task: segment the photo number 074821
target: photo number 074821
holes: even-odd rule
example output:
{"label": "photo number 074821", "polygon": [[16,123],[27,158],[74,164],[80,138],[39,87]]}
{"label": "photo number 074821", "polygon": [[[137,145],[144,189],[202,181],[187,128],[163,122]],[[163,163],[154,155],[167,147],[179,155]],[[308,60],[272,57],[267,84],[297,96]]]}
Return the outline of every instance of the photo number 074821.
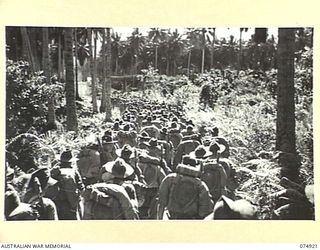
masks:
{"label": "photo number 074821", "polygon": [[[72,27],[46,27],[6,26],[6,126],[5,209],[5,221],[20,220],[269,220],[314,220],[313,119],[312,115],[313,97],[313,28],[254,28],[230,28],[196,27],[192,28]],[[317,248],[317,244],[300,244],[300,248]]]}

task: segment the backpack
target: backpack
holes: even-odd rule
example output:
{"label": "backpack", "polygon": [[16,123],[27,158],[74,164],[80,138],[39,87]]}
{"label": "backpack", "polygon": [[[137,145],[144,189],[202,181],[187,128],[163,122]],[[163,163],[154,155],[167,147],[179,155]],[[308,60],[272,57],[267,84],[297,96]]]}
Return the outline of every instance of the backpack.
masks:
{"label": "backpack", "polygon": [[173,165],[174,169],[180,162],[181,164],[182,159],[184,155],[187,155],[196,149],[200,144],[198,141],[190,140],[186,140],[188,141],[182,141],[177,148],[176,153],[173,160]]}
{"label": "backpack", "polygon": [[145,180],[148,187],[159,187],[160,183],[158,183],[158,181],[161,169],[160,168],[160,162],[157,158],[148,156],[149,155],[140,155],[139,160],[139,166],[141,170]]}
{"label": "backpack", "polygon": [[101,149],[100,150],[100,160],[101,166],[102,166],[108,162],[113,161],[118,157],[116,153],[116,149],[118,149],[116,145],[115,144],[111,144],[111,148],[112,147],[110,151],[107,151],[107,146],[103,145]]}
{"label": "backpack", "polygon": [[80,191],[79,191],[75,177],[75,170],[71,168],[59,168],[59,172],[58,183],[60,189],[58,194],[55,200],[67,200],[72,208],[75,209],[78,207],[79,203]]}
{"label": "backpack", "polygon": [[98,179],[99,177],[101,162],[100,157],[100,153],[96,150],[90,149],[86,149],[85,147],[78,155],[79,160],[77,162],[77,167],[78,165],[79,172],[82,177],[90,178],[94,177]]}
{"label": "backpack", "polygon": [[182,139],[182,135],[180,134],[179,130],[172,130],[171,132],[170,130],[169,136],[169,140],[172,144],[175,150],[177,148],[180,143]]}
{"label": "backpack", "polygon": [[220,157],[223,158],[228,158],[230,155],[230,147],[228,142],[225,138],[220,136],[213,137],[213,139],[218,143],[225,146],[225,150],[221,153]]}
{"label": "backpack", "polygon": [[204,181],[209,189],[211,195],[214,201],[217,201],[221,196],[226,194],[227,175],[222,165],[214,161],[210,161],[212,162],[207,162],[203,164],[202,168],[202,172],[200,177],[202,181]]}
{"label": "backpack", "polygon": [[84,219],[98,219],[96,220],[105,219],[103,220],[111,219],[109,220],[118,219],[135,219],[137,216],[134,211],[133,206],[127,193],[124,187],[116,184],[98,183],[87,187],[83,195],[84,199]]}
{"label": "backpack", "polygon": [[137,134],[135,131],[119,131],[118,134],[117,139],[118,137],[118,144],[121,149],[125,144],[129,144],[132,147],[136,146],[136,142]]}
{"label": "backpack", "polygon": [[149,125],[151,126],[146,126],[141,129],[140,133],[145,132],[143,131],[147,132],[150,137],[157,138],[159,137],[159,132],[160,134],[159,128],[154,125]]}
{"label": "backpack", "polygon": [[170,214],[178,214],[183,216],[198,217],[198,206],[199,200],[200,186],[201,182],[197,177],[199,173],[198,173],[197,169],[183,165],[179,165],[177,169],[177,174],[173,181],[170,189],[168,205],[167,207]]}

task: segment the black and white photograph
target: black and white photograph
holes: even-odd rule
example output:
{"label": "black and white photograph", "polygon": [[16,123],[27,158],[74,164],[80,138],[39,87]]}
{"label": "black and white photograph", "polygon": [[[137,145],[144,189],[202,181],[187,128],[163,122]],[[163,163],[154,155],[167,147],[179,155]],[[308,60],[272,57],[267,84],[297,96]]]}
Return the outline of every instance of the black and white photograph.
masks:
{"label": "black and white photograph", "polygon": [[313,86],[313,27],[117,27],[5,26],[5,100],[6,104],[5,141],[5,175],[1,181],[5,187],[3,198],[5,221],[46,220],[230,220],[315,220],[314,185]]}

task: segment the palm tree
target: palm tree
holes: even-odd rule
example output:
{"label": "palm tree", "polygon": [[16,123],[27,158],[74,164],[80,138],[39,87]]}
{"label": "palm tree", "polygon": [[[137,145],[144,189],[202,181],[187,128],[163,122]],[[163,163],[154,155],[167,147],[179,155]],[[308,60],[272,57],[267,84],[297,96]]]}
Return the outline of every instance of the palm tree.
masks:
{"label": "palm tree", "polygon": [[119,57],[120,53],[121,43],[120,39],[121,39],[120,35],[116,32],[113,32],[111,35],[111,51],[113,60],[115,63],[115,67],[114,74],[116,75],[118,74],[119,66]]}
{"label": "palm tree", "polygon": [[65,55],[66,77],[66,98],[67,120],[67,129],[70,131],[77,131],[78,128],[76,111],[75,94],[74,76],[73,55],[73,46],[72,42],[73,38],[73,29],[71,28],[64,28],[65,36]]}
{"label": "palm tree", "polygon": [[151,30],[149,32],[148,36],[150,40],[153,44],[155,48],[155,58],[154,67],[157,71],[158,67],[158,50],[159,44],[164,38],[166,34],[165,30],[163,29],[155,28],[151,28]]}
{"label": "palm tree", "polygon": [[[44,72],[44,74],[46,78],[46,85],[50,85],[50,70],[49,49],[49,31],[48,27],[43,27],[42,30],[42,38],[43,36],[42,43],[42,68]],[[47,121],[48,127],[53,128],[55,127],[55,123],[56,117],[55,118],[54,100],[53,93],[49,93],[48,102],[48,114]]]}
{"label": "palm tree", "polygon": [[178,58],[181,54],[183,49],[183,45],[182,38],[181,34],[179,34],[177,29],[175,29],[175,31],[169,34],[171,34],[169,37],[169,47],[168,51],[169,55],[169,60],[171,60],[173,65],[172,70],[172,74],[174,75],[176,74],[177,64],[177,60]]}
{"label": "palm tree", "polygon": [[188,43],[189,41],[189,46],[188,62],[187,66],[188,70],[188,77],[190,74],[190,68],[191,62],[192,50],[198,48],[199,46],[199,42],[198,31],[196,29],[192,28],[187,28],[187,32],[186,32]]}
{"label": "palm tree", "polygon": [[[77,34],[77,59],[78,59],[81,71],[81,72],[85,71],[83,69],[83,67],[85,63],[88,59],[90,55],[89,51],[88,38],[88,33],[86,28],[78,28],[77,31],[76,36]],[[84,74],[82,74],[82,81],[86,81],[87,80],[83,79]]]}
{"label": "palm tree", "polygon": [[112,70],[111,65],[111,41],[110,28],[106,28],[106,39],[107,43],[106,50],[106,91],[106,114],[105,121],[110,122],[112,121],[111,104],[111,78],[110,78]]}
{"label": "palm tree", "polygon": [[[294,59],[295,29],[289,28],[278,28],[278,35],[279,39],[278,46],[278,73],[277,96],[277,111],[276,134],[276,150],[279,150],[285,153],[296,155],[295,121],[295,106],[294,97],[295,93],[294,82]],[[294,180],[298,178],[298,163],[294,164],[288,159],[283,159],[283,162],[280,162],[281,167],[286,170],[283,175]]]}
{"label": "palm tree", "polygon": [[[92,47],[92,28],[88,28],[87,30],[88,34],[89,53],[89,61],[91,77],[91,81],[92,99],[93,109],[93,113],[95,113],[98,111],[97,106],[96,79],[96,75],[95,68],[96,46],[95,47],[95,51],[93,54]],[[96,45],[96,41],[95,44]],[[94,57],[93,55],[94,53]]]}
{"label": "palm tree", "polygon": [[144,39],[138,28],[135,28],[131,35],[128,39],[130,46],[131,50],[132,62],[133,62],[132,69],[132,74],[137,74],[138,68],[138,57],[143,47],[144,41]]}

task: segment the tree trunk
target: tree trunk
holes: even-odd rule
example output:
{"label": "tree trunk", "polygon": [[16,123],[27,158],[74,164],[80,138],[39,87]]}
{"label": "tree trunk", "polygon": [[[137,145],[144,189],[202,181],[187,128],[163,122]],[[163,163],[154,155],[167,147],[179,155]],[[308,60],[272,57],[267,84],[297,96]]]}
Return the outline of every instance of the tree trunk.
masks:
{"label": "tree trunk", "polygon": [[79,91],[78,74],[78,49],[77,32],[77,28],[75,28],[74,31],[74,36],[75,52],[75,64],[74,62],[75,68],[75,86],[76,96],[76,100],[81,100],[80,96],[79,95]]}
{"label": "tree trunk", "polygon": [[[49,85],[51,84],[50,79],[50,72],[49,51],[49,47],[48,49],[49,41],[49,34],[48,27],[43,27],[42,30],[42,68],[44,72],[44,74],[46,78],[46,84]],[[48,110],[47,123],[48,127],[53,128],[55,127],[55,122],[56,118],[55,116],[54,99],[53,94],[49,93],[48,102]]]}
{"label": "tree trunk", "polygon": [[240,29],[240,35],[239,44],[239,48],[238,63],[238,73],[242,68],[242,29]]}
{"label": "tree trunk", "polygon": [[158,46],[156,46],[155,49],[155,70],[157,70],[158,66]]}
{"label": "tree trunk", "polygon": [[187,68],[188,78],[190,75],[190,71],[191,57],[191,51],[190,49],[188,56],[188,63]]}
{"label": "tree trunk", "polygon": [[215,39],[215,30],[214,28],[213,35],[211,49],[210,68],[213,68],[214,62],[213,64],[214,58],[214,53]]}
{"label": "tree trunk", "polygon": [[106,47],[106,89],[106,114],[105,121],[110,122],[112,122],[111,101],[111,78],[110,78],[112,70],[111,57],[111,41],[110,28],[107,28],[106,31],[107,31],[106,38],[107,42]]}
{"label": "tree trunk", "polygon": [[73,46],[72,42],[73,32],[72,28],[65,28],[65,54],[66,78],[66,99],[67,121],[67,130],[70,131],[76,131],[77,133],[78,128],[76,111],[75,92],[74,75],[73,54]]}
{"label": "tree trunk", "polygon": [[206,30],[204,29],[202,29],[202,56],[201,71],[202,75],[204,72],[205,56],[205,46],[206,48],[205,43],[205,34]]}
{"label": "tree trunk", "polygon": [[95,71],[94,62],[96,55],[96,37],[95,40],[95,46],[94,51],[94,55],[93,57],[92,48],[92,29],[90,28],[89,27],[87,31],[88,33],[89,53],[89,62],[91,78],[91,90],[93,110],[93,113],[95,113],[98,111],[97,106],[96,80]]}
{"label": "tree trunk", "polygon": [[[93,91],[92,95],[94,96],[95,100],[97,100],[97,68],[97,36],[97,32],[95,29],[94,43],[93,66],[93,76],[94,82]],[[96,110],[98,113],[98,106],[96,102]]]}
{"label": "tree trunk", "polygon": [[106,54],[105,37],[105,30],[103,27],[102,32],[102,68],[102,97],[101,101],[100,112],[105,112],[106,110]]}
{"label": "tree trunk", "polygon": [[62,52],[62,72],[64,83],[66,80],[66,73],[65,68],[66,70],[65,59],[65,49],[63,49]]}
{"label": "tree trunk", "polygon": [[34,56],[32,52],[31,46],[28,34],[27,29],[26,27],[21,27],[21,32],[23,43],[24,46],[26,51],[25,52],[32,71],[36,71],[38,70],[35,64],[35,61]]}
{"label": "tree trunk", "polygon": [[38,43],[39,37],[38,39],[38,34],[39,32],[41,36],[42,34],[42,28],[36,27],[29,27],[28,30],[28,35],[30,43],[31,49],[31,53],[33,57],[34,61],[33,60],[34,65],[34,69],[35,71],[39,71],[42,67],[42,62],[41,53],[39,53],[38,48]]}
{"label": "tree trunk", "polygon": [[58,44],[58,79],[61,83],[62,79],[64,79],[63,75],[62,58],[61,38],[61,34],[59,31]]}
{"label": "tree trunk", "polygon": [[294,97],[295,93],[294,82],[294,53],[295,33],[295,29],[279,28],[278,57],[278,73],[277,96],[277,111],[276,134],[276,150],[282,151],[285,154],[278,160],[282,170],[282,175],[294,180],[298,179],[299,165],[296,154],[295,121],[295,106]]}
{"label": "tree trunk", "polygon": [[138,74],[138,58],[136,55],[135,59],[134,70],[134,74]]}
{"label": "tree trunk", "polygon": [[205,48],[203,48],[202,51],[202,59],[201,72],[203,75],[204,71],[204,67],[205,55]]}
{"label": "tree trunk", "polygon": [[167,60],[166,73],[166,75],[169,75],[170,67],[170,62],[168,58]]}
{"label": "tree trunk", "polygon": [[115,75],[118,75],[118,71],[119,63],[118,55],[115,60]]}
{"label": "tree trunk", "polygon": [[173,63],[173,75],[176,76],[176,71],[177,67],[176,60],[174,60]]}

